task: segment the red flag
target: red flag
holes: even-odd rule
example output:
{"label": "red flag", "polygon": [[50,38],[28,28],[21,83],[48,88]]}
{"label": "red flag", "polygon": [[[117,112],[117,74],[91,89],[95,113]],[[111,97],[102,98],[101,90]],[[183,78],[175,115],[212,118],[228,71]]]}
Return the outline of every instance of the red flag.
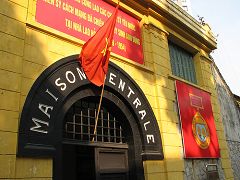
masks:
{"label": "red flag", "polygon": [[118,11],[118,9],[119,5],[118,5],[115,10],[115,11],[112,15],[101,28],[97,31],[95,35],[88,40],[83,46],[79,59],[83,68],[83,69],[89,80],[90,81],[94,84],[98,86],[99,86],[103,85],[105,76],[108,70],[108,67],[110,54],[112,43],[114,32]]}

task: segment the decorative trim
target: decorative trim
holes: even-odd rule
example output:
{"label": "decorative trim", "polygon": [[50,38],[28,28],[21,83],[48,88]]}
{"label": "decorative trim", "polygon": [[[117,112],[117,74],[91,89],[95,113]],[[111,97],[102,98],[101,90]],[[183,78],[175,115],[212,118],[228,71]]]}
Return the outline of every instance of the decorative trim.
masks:
{"label": "decorative trim", "polygon": [[177,76],[170,74],[168,74],[168,78],[174,80],[178,80],[190,85],[202,90],[210,94],[213,94],[211,92],[204,88],[195,84],[185,80]]}
{"label": "decorative trim", "polygon": [[[169,34],[170,33],[165,30],[155,26],[155,25],[148,21],[149,22],[144,22],[144,27],[149,30],[153,30],[157,32],[161,35],[165,36],[166,38]],[[146,16],[145,20],[147,18]]]}
{"label": "decorative trim", "polygon": [[213,60],[208,57],[204,56],[205,55],[200,55],[200,58],[208,63],[212,64],[213,62]]}
{"label": "decorative trim", "polygon": [[164,21],[172,25],[174,23],[179,28],[182,30],[190,32],[192,36],[197,37],[201,42],[205,44],[212,49],[216,49],[216,40],[214,37],[204,33],[205,31],[201,24],[183,10],[173,3],[168,0],[152,0],[149,4],[149,14],[154,16],[158,18],[159,19],[164,19]]}

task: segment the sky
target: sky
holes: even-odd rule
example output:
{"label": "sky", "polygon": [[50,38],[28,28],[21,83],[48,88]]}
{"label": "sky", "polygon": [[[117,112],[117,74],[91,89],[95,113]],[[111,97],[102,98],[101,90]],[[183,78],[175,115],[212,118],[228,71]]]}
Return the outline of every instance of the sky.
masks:
{"label": "sky", "polygon": [[217,40],[217,49],[212,52],[211,55],[214,59],[214,60],[218,67],[223,77],[227,83],[233,93],[240,96],[240,43],[240,0],[227,0],[229,1],[221,0],[190,0],[191,2],[192,15],[197,19],[197,15],[204,17],[204,21],[209,24],[214,34],[218,35]]}

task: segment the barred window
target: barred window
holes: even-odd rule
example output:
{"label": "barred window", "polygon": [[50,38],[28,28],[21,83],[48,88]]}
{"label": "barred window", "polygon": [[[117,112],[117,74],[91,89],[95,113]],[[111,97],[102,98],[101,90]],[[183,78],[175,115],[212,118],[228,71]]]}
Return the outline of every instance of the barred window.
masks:
{"label": "barred window", "polygon": [[170,56],[172,71],[173,75],[177,76],[191,82],[195,84],[197,83],[196,78],[194,63],[193,59],[193,55],[177,45],[171,42],[169,42],[169,46]]}
{"label": "barred window", "polygon": [[102,106],[99,116],[97,126],[96,134],[94,134],[94,129],[96,121],[96,116],[98,105],[98,103],[92,102],[87,99],[85,100],[81,100],[75,103],[70,109],[67,114],[65,118],[65,124],[63,128],[64,134],[64,139],[75,139],[80,141],[78,142],[88,142],[92,141],[94,136],[94,142],[115,143],[125,143],[125,139],[123,135],[123,130],[117,117],[113,116],[109,110]]}

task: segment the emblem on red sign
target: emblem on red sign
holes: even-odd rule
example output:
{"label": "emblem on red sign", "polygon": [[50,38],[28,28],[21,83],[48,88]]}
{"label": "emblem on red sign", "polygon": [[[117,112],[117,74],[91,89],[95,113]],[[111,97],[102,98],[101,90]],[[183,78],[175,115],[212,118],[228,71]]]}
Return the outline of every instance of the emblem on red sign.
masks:
{"label": "emblem on red sign", "polygon": [[205,149],[209,147],[210,141],[210,134],[209,129],[207,123],[204,119],[199,112],[197,112],[194,117],[192,123],[192,129],[194,137],[196,142],[199,146],[200,148]]}
{"label": "emblem on red sign", "polygon": [[181,121],[184,146],[184,152],[186,158],[219,158],[220,156],[219,146],[217,136],[213,115],[210,97],[210,94],[204,91],[189,85],[185,83],[180,81],[176,81],[176,86],[180,117]]}

